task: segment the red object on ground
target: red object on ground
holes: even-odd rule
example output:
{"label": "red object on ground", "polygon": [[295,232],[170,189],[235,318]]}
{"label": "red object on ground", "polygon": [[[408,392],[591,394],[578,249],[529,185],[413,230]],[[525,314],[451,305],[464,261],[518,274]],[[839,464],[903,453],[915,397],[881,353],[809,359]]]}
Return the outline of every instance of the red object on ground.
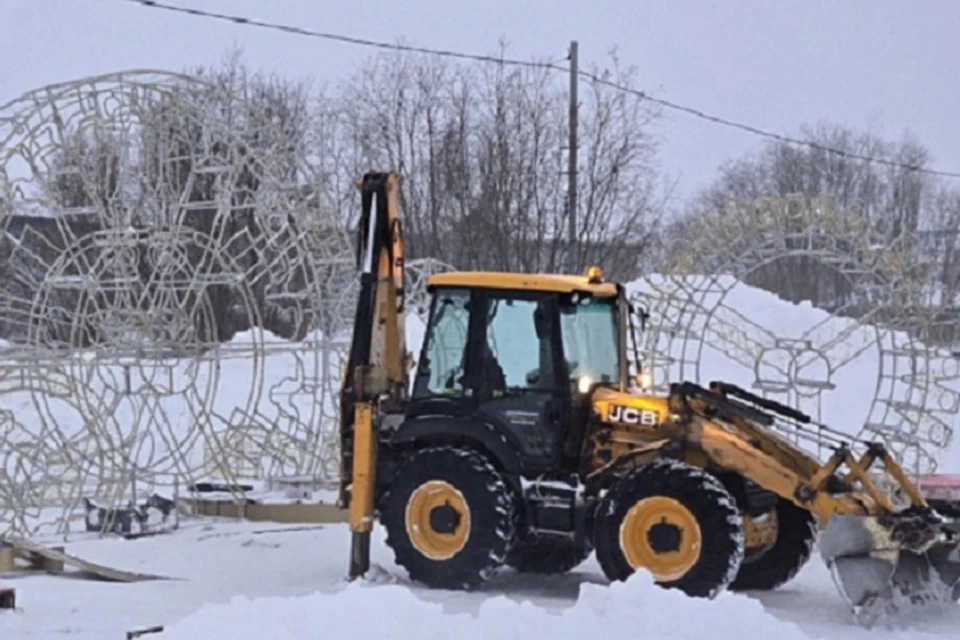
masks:
{"label": "red object on ground", "polygon": [[934,499],[954,501],[960,501],[960,474],[929,474],[919,478],[918,483],[920,490],[929,498]]}
{"label": "red object on ground", "polygon": [[6,587],[0,586],[0,609],[14,609],[16,606],[15,589],[11,587]]}

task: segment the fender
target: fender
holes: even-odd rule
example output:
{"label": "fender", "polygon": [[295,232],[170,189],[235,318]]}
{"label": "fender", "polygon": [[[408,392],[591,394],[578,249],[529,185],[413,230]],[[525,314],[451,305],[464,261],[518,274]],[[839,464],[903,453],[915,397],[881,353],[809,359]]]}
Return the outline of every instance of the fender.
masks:
{"label": "fender", "polygon": [[664,456],[674,456],[678,454],[676,444],[668,438],[664,438],[635,449],[614,459],[605,465],[590,472],[585,479],[585,489],[588,494],[593,494],[603,489],[608,488],[621,477],[631,470]]}
{"label": "fender", "polygon": [[523,464],[518,453],[519,447],[510,441],[509,437],[493,425],[476,417],[435,415],[408,419],[400,425],[395,434],[390,440],[391,446],[401,446],[416,443],[452,443],[463,442],[471,444],[492,457],[491,461],[509,475],[520,475],[523,470]]}

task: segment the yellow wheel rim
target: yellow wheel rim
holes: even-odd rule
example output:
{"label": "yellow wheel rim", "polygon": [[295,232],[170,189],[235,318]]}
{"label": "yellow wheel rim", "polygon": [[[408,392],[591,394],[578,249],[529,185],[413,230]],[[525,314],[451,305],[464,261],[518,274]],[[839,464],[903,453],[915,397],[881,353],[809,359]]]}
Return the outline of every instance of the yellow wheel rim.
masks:
{"label": "yellow wheel rim", "polygon": [[742,519],[744,528],[745,542],[745,562],[761,555],[774,546],[778,538],[779,532],[779,524],[776,508],[756,519],[744,515]]}
{"label": "yellow wheel rim", "polygon": [[421,485],[412,493],[407,503],[405,514],[405,525],[408,536],[414,548],[423,555],[433,560],[448,560],[461,551],[469,538],[471,522],[469,508],[463,494],[449,483],[441,480],[432,480]]}
{"label": "yellow wheel rim", "polygon": [[656,496],[640,500],[629,509],[621,525],[619,539],[621,549],[629,565],[635,570],[643,568],[649,571],[658,582],[677,580],[687,573],[699,560],[702,546],[702,539],[699,525],[695,517],[681,502],[668,497]]}

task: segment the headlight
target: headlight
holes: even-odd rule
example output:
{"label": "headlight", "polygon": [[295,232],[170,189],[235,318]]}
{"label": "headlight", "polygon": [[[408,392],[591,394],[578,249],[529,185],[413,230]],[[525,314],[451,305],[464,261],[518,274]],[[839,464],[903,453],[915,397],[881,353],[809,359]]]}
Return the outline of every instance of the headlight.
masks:
{"label": "headlight", "polygon": [[593,384],[592,377],[585,375],[578,377],[577,385],[578,391],[582,394],[588,394]]}
{"label": "headlight", "polygon": [[636,378],[636,382],[641,389],[648,389],[652,388],[653,384],[653,377],[652,373],[644,371],[637,374]]}

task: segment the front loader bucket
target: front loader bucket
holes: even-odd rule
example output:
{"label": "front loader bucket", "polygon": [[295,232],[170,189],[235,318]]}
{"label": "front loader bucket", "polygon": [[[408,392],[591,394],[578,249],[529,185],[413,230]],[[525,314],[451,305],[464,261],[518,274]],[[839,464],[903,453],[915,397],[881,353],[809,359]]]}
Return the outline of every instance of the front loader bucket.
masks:
{"label": "front loader bucket", "polygon": [[948,521],[928,508],[879,517],[869,516],[835,515],[819,536],[820,552],[832,574],[839,590],[853,609],[854,614],[862,623],[870,624],[881,616],[897,615],[912,607],[945,603],[955,604],[960,598],[960,523]]}

